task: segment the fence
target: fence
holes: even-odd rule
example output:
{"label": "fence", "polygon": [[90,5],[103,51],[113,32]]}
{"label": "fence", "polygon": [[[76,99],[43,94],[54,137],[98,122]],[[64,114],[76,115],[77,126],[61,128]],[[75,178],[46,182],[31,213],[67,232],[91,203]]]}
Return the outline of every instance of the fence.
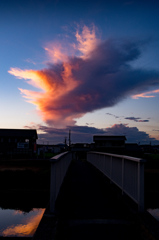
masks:
{"label": "fence", "polygon": [[68,168],[71,162],[72,158],[72,153],[70,152],[67,152],[59,154],[54,157],[50,159],[51,165],[51,176],[50,193],[50,212],[54,213],[55,209],[55,202],[59,192],[61,186],[64,178],[66,174]]}
{"label": "fence", "polygon": [[138,204],[138,210],[143,212],[144,208],[144,164],[145,160],[137,158],[127,156],[111,154],[98,152],[88,152],[87,155],[87,160],[98,169],[120,188],[122,189],[122,194],[125,193]]}

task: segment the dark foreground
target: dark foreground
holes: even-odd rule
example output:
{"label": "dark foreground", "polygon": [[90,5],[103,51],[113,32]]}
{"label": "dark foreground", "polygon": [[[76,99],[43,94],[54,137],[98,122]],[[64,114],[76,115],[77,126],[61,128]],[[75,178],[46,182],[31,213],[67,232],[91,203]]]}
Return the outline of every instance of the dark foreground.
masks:
{"label": "dark foreground", "polygon": [[4,209],[10,209],[21,210],[25,212],[29,212],[34,208],[46,208],[49,200],[50,188],[50,161],[33,161],[23,160],[21,161],[1,161],[0,164],[0,203],[0,207]]}
{"label": "dark foreground", "polygon": [[33,240],[39,239],[74,240],[86,240],[90,239],[93,240],[98,239],[100,240],[105,239],[109,240],[120,239],[124,240],[127,239],[159,239],[155,234],[156,229],[158,230],[159,225],[157,221],[147,213],[141,214],[137,214],[137,206],[133,205],[131,201],[129,202],[127,198],[122,198],[119,190],[112,185],[110,185],[108,179],[98,172],[95,168],[85,161],[74,161],[69,168],[56,203],[56,218],[52,217],[46,211]]}
{"label": "dark foreground", "polygon": [[[88,163],[84,161],[73,161],[69,169],[57,200],[56,209],[56,218],[49,214],[47,209],[36,233],[34,239],[59,239],[65,240],[78,239],[126,239],[159,239],[156,235],[156,232],[159,232],[159,223],[147,213],[138,215],[136,210],[137,206],[128,201],[126,197],[121,197],[121,192],[113,184],[109,185],[109,180],[95,169]],[[46,208],[49,200],[50,191],[50,162],[46,160],[14,160],[10,161],[0,161],[0,176],[1,188],[0,207],[7,209],[18,209],[27,212],[34,208]],[[156,166],[151,169],[149,165],[145,172],[145,198],[146,208],[153,207],[158,209],[159,195],[159,190],[158,186],[159,178],[159,170]],[[12,237],[12,239],[23,239],[20,237]],[[4,239],[10,239],[8,236]]]}
{"label": "dark foreground", "polygon": [[[5,210],[20,210],[22,213],[22,215],[26,215],[35,208],[36,209],[46,208],[48,204],[49,200],[50,192],[50,161],[30,160],[22,160],[2,161],[1,159],[0,164],[0,209]],[[18,240],[23,239],[27,240],[32,238],[26,237],[26,236],[30,234],[28,228],[28,231],[21,231],[20,226],[24,229],[25,228],[21,226],[25,226],[26,222],[28,223],[29,220],[27,220],[18,224],[20,235],[24,235],[25,237],[5,237],[0,236],[0,238],[7,239]],[[7,223],[6,218],[10,217],[9,213],[8,212],[6,216],[2,215],[5,217],[4,222]],[[8,219],[8,227],[14,228],[10,225],[11,223],[11,219]],[[3,222],[2,216],[0,216],[0,223]],[[29,230],[33,232],[33,228]],[[0,230],[6,230],[1,228]]]}

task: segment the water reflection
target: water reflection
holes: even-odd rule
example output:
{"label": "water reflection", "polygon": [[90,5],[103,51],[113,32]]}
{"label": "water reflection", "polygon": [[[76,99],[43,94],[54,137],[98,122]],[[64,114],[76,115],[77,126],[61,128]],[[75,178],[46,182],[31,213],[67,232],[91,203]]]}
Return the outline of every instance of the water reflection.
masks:
{"label": "water reflection", "polygon": [[7,237],[7,236],[10,237],[16,236],[17,237],[32,237],[34,234],[37,228],[45,210],[44,208],[39,209],[35,208],[31,211],[29,213],[23,212],[19,210],[15,210],[5,209],[0,208],[0,236]]}
{"label": "water reflection", "polygon": [[147,210],[153,217],[159,221],[159,209],[147,209]]}

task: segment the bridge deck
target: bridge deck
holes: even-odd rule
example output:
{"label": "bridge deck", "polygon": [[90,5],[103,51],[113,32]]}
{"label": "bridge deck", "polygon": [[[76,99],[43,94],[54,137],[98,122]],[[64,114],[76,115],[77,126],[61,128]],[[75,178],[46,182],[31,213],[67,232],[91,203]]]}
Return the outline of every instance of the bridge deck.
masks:
{"label": "bridge deck", "polygon": [[131,239],[146,239],[143,238],[141,229],[135,220],[133,214],[129,210],[117,196],[117,194],[113,192],[110,186],[101,174],[88,163],[83,161],[79,161],[73,162],[70,167],[67,174],[56,203],[56,209],[58,218],[58,222],[56,238],[58,240],[64,239],[65,240],[70,239],[68,240],[103,239]]}

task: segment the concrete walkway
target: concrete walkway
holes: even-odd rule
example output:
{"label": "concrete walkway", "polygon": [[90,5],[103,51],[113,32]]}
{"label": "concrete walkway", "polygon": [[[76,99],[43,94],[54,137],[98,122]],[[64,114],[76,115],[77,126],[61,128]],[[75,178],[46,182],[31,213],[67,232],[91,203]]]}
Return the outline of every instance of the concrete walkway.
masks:
{"label": "concrete walkway", "polygon": [[143,235],[141,228],[134,218],[134,216],[118,197],[116,193],[112,191],[111,186],[104,176],[96,170],[93,166],[86,162],[78,160],[80,161],[74,161],[71,165],[66,176],[56,203],[56,210],[58,221],[56,232],[56,239],[59,240],[86,240],[84,239],[99,240],[103,239],[112,240],[118,239],[127,240],[131,240],[146,239]]}

